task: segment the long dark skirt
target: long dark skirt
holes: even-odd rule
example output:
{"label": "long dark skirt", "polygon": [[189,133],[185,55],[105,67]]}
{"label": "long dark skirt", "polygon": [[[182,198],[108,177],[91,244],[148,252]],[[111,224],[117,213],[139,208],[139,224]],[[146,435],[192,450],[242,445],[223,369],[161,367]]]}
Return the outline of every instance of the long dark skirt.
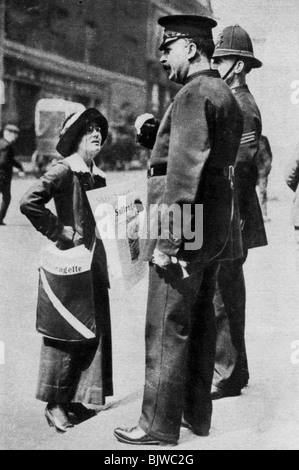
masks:
{"label": "long dark skirt", "polygon": [[37,392],[36,397],[41,401],[60,404],[72,402],[79,402],[88,404],[99,405],[105,404],[105,397],[113,395],[111,331],[109,299],[108,289],[96,285],[94,294],[97,310],[97,327],[98,335],[97,339],[81,343],[72,343],[43,338]]}

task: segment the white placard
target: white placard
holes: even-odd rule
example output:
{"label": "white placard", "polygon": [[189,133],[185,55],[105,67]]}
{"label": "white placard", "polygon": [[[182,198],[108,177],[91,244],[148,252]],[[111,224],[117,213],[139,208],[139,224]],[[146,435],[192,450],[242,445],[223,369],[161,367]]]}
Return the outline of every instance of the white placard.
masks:
{"label": "white placard", "polygon": [[115,279],[122,279],[126,288],[129,289],[138,283],[147,273],[147,266],[146,262],[139,260],[140,238],[139,240],[140,218],[135,202],[137,195],[135,188],[122,184],[107,187],[89,191],[87,193],[88,198],[97,226],[97,232],[104,244],[107,256],[110,275]]}

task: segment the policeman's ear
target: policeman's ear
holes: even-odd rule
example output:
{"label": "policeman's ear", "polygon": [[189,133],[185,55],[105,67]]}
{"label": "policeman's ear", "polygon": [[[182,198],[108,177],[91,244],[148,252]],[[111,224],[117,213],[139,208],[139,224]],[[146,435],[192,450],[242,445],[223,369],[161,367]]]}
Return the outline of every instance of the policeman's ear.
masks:
{"label": "policeman's ear", "polygon": [[239,59],[234,68],[234,72],[237,74],[241,74],[242,72],[245,73],[245,65],[244,61],[240,60]]}
{"label": "policeman's ear", "polygon": [[190,41],[188,44],[188,60],[191,61],[195,59],[198,55],[198,51],[197,46],[194,42]]}

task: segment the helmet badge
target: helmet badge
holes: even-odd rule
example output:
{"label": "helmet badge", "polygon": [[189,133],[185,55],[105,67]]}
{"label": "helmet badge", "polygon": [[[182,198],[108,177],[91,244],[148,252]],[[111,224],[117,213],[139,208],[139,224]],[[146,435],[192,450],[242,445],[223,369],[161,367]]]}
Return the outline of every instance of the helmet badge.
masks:
{"label": "helmet badge", "polygon": [[215,47],[216,49],[221,48],[219,47],[223,44],[223,40],[224,36],[223,31],[219,33]]}

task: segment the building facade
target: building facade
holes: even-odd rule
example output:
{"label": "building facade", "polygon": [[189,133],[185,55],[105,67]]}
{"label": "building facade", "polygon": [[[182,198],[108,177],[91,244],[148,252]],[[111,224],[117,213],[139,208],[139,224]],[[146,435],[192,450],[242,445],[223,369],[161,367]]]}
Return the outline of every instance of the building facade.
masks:
{"label": "building facade", "polygon": [[133,115],[150,110],[160,115],[175,91],[175,87],[171,87],[159,63],[158,44],[161,38],[161,29],[157,25],[157,18],[166,14],[199,14],[203,13],[212,14],[209,0],[166,0],[162,1],[116,0],[0,0],[2,17],[4,27],[0,61],[0,73],[5,85],[5,102],[2,106],[2,122],[11,119],[19,121],[22,129],[18,152],[23,155],[31,155],[35,147],[34,117],[36,102],[42,98],[61,98],[82,103],[87,107],[97,107],[112,121],[116,120],[119,109],[125,104],[131,106]]}

